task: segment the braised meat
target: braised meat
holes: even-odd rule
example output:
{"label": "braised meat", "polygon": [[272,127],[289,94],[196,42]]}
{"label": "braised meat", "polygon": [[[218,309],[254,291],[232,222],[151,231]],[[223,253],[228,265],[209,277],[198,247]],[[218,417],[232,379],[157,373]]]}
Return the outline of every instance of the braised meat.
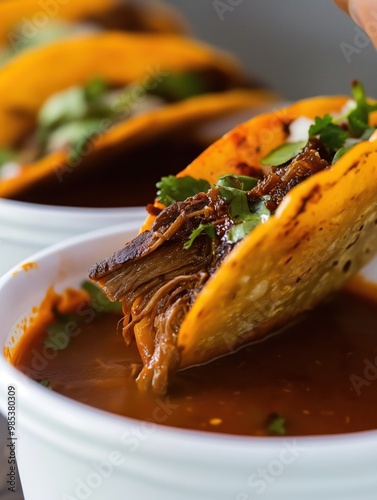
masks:
{"label": "braised meat", "polygon": [[[166,392],[170,374],[178,369],[180,360],[177,345],[177,337],[182,322],[203,286],[238,241],[228,237],[229,233],[240,221],[234,214],[231,196],[225,196],[221,186],[214,186],[206,193],[200,193],[182,202],[175,203],[160,212],[150,230],[144,232],[111,257],[93,266],[90,271],[90,278],[99,283],[108,297],[115,301],[122,301],[124,316],[123,336],[128,344],[135,336],[144,365],[137,379],[140,388],[162,394]],[[331,156],[318,139],[312,139],[294,159],[274,170],[257,183],[253,189],[243,193],[246,209],[255,206],[255,201],[264,202],[270,213],[274,212],[290,189],[318,171],[330,167]],[[202,227],[212,227],[212,232],[199,231]],[[191,238],[196,230],[198,235]]]}

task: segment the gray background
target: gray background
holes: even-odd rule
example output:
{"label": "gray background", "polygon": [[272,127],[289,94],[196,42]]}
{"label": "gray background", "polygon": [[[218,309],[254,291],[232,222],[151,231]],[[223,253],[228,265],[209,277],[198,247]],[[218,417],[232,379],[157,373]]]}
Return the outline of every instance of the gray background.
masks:
{"label": "gray background", "polygon": [[[233,9],[225,11],[221,20],[215,8],[215,0],[190,1],[186,0],[171,0],[167,2],[177,7],[185,14],[191,25],[196,36],[219,47],[229,50],[236,54],[248,69],[249,73],[258,77],[272,88],[278,91],[287,99],[295,99],[323,94],[338,94],[349,93],[351,80],[358,79],[364,83],[368,94],[377,98],[377,55],[369,39],[360,36],[361,30],[355,31],[356,24],[330,0],[223,0],[222,3]],[[377,3],[373,22],[377,23]],[[347,58],[343,53],[348,50],[352,52]]]}

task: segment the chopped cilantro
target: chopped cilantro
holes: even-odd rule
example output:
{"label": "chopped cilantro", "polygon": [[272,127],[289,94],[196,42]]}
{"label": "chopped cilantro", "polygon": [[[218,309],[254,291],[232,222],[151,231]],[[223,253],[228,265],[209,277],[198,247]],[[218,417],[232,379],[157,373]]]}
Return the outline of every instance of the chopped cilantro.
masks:
{"label": "chopped cilantro", "polygon": [[247,220],[241,223],[237,224],[232,228],[228,231],[227,236],[228,241],[235,243],[241,240],[261,223],[261,217],[256,214],[250,214]]}
{"label": "chopped cilantro", "polygon": [[335,154],[333,158],[332,163],[333,164],[339,160],[347,151],[353,147],[353,145],[348,146],[342,147],[335,153]]}
{"label": "chopped cilantro", "polygon": [[119,302],[112,302],[102,291],[98,286],[93,283],[89,281],[82,281],[81,288],[85,290],[91,297],[91,306],[96,312],[105,313],[116,313],[122,311],[122,304]]}
{"label": "chopped cilantro", "polygon": [[230,242],[235,243],[242,239],[260,224],[266,221],[270,217],[271,213],[266,207],[265,202],[267,200],[267,196],[257,201],[250,206],[248,212],[243,214],[243,219],[241,223],[237,224],[227,232],[227,238]]}
{"label": "chopped cilantro", "polygon": [[[44,346],[57,351],[63,350],[69,345],[71,338],[79,333],[80,329],[80,324],[85,320],[80,314],[63,314],[55,313],[56,321],[46,327],[47,336],[44,340]],[[122,304],[119,302],[111,302],[104,294],[98,286],[88,281],[84,281],[80,287],[90,295],[90,301],[89,305],[96,314],[109,313],[117,313],[122,311]]]}
{"label": "chopped cilantro", "polygon": [[17,156],[17,154],[13,151],[9,149],[5,148],[1,148],[0,151],[0,168],[4,165],[8,163],[16,160]]}
{"label": "chopped cilantro", "polygon": [[[266,199],[265,197],[259,201],[250,205],[248,198],[247,193],[250,190],[257,184],[258,180],[252,177],[237,175],[222,175],[218,180],[214,187],[218,187],[220,195],[229,202],[229,210],[231,218],[236,224],[233,228],[229,230],[226,236],[230,242],[236,242],[240,240],[260,223],[265,221],[270,216],[270,212],[266,207],[265,203]],[[189,197],[202,192],[206,192],[211,188],[210,184],[204,180],[197,180],[190,177],[184,177],[178,178],[174,176],[163,177],[157,185],[159,189],[157,196],[158,201],[168,206],[178,201],[182,201]],[[197,228],[193,230],[189,238],[184,245],[184,249],[189,249],[197,237],[204,232],[214,240],[216,236],[215,227],[211,224],[200,224]]]}
{"label": "chopped cilantro", "polygon": [[230,203],[230,215],[234,221],[240,221],[244,220],[250,213],[248,202],[247,193],[244,191],[234,188],[225,188],[223,187],[219,189],[220,195]]}
{"label": "chopped cilantro", "polygon": [[39,126],[45,129],[54,129],[58,124],[67,123],[74,120],[80,119],[86,116],[88,109],[84,88],[76,86],[54,94],[49,98],[46,101],[39,111],[38,120]]}
{"label": "chopped cilantro", "polygon": [[224,175],[220,176],[216,184],[218,186],[229,187],[239,189],[243,191],[247,191],[252,189],[257,184],[258,180],[252,177],[239,175]]}
{"label": "chopped cilantro", "polygon": [[154,78],[148,86],[149,88],[148,93],[162,98],[166,100],[175,102],[206,93],[210,90],[206,81],[200,73],[190,70],[189,71],[174,73],[162,73],[158,78]]}
{"label": "chopped cilantro", "polygon": [[[369,104],[362,84],[358,82],[353,82],[352,86],[352,90],[355,101],[355,105],[348,114],[341,117],[335,118],[329,114],[326,114],[322,117],[315,117],[314,123],[310,126],[307,139],[318,136],[327,149],[335,153],[333,164],[354,145],[358,142],[368,139],[374,131],[375,127],[369,127],[369,113],[373,111],[377,110],[377,104]],[[301,141],[297,143],[286,143],[278,147],[269,153],[266,157],[261,160],[261,165],[279,166],[294,158],[305,145],[308,141]],[[343,125],[338,125],[339,121]],[[353,142],[351,141],[355,139],[359,139]]]}
{"label": "chopped cilantro", "polygon": [[[230,176],[225,183],[224,178],[220,178],[221,184],[219,188],[220,195],[230,203],[230,213],[231,217],[236,224],[226,234],[228,241],[235,243],[242,239],[258,225],[266,220],[270,215],[270,211],[267,209],[265,203],[266,199],[264,196],[258,201],[252,204],[249,203],[247,192],[237,188],[224,185],[224,184],[235,185],[235,180],[232,181],[232,176]],[[250,178],[254,181],[256,179]]]}
{"label": "chopped cilantro", "polygon": [[41,385],[51,390],[52,390],[52,388],[48,380],[42,380],[38,383]]}
{"label": "chopped cilantro", "polygon": [[[250,205],[248,198],[247,193],[244,189],[251,189],[257,183],[256,179],[250,177],[248,182],[246,176],[222,176],[216,185],[219,186],[220,195],[230,203],[230,215],[236,225],[227,232],[227,239],[232,242],[235,243],[243,238],[258,225],[269,217],[270,213],[265,204],[266,198],[264,197],[254,204]],[[236,187],[238,185],[241,189]]]}
{"label": "chopped cilantro", "polygon": [[76,160],[82,156],[84,148],[93,135],[103,132],[108,127],[107,123],[117,122],[112,100],[107,98],[108,87],[105,81],[97,78],[90,81],[84,86],[74,86],[53,95],[47,99],[39,112],[37,136],[41,155],[53,150],[68,146],[70,161]]}
{"label": "chopped cilantro", "polygon": [[188,241],[186,241],[184,245],[184,249],[189,249],[192,245],[195,240],[200,234],[204,233],[211,237],[213,240],[216,237],[215,228],[212,224],[201,224],[194,230],[193,230]]}
{"label": "chopped cilantro", "polygon": [[352,82],[352,91],[354,98],[356,102],[356,107],[350,112],[348,116],[348,120],[350,125],[351,131],[354,135],[359,136],[363,134],[369,127],[369,113],[377,109],[377,104],[372,105],[367,102],[367,99],[363,85],[357,81]]}
{"label": "chopped cilantro", "polygon": [[170,175],[161,179],[156,185],[158,189],[157,196],[158,201],[166,206],[169,206],[178,201],[182,201],[201,192],[207,192],[211,185],[206,181],[202,179],[195,179],[189,176],[183,177],[177,177]]}
{"label": "chopped cilantro", "polygon": [[348,131],[343,129],[343,128],[333,122],[332,116],[326,113],[323,118],[317,117],[315,118],[315,122],[309,129],[309,137],[319,136],[320,139],[325,145],[329,150],[335,151],[343,146],[345,142],[349,135]]}
{"label": "chopped cilantro", "polygon": [[320,139],[329,150],[333,151],[337,150],[343,146],[346,140],[349,135],[347,131],[343,129],[339,126],[331,122],[319,135]]}
{"label": "chopped cilantro", "polygon": [[247,195],[247,191],[253,188],[257,184],[257,179],[245,176],[226,175],[220,177],[216,184],[219,188],[220,195],[225,199],[230,202],[230,215],[235,222],[244,222],[250,215],[250,209]]}
{"label": "chopped cilantro", "polygon": [[326,114],[322,117],[315,117],[315,119],[314,124],[310,126],[309,131],[309,137],[313,137],[322,133],[325,128],[329,125],[332,124],[333,120],[332,116],[330,114]]}
{"label": "chopped cilantro", "polygon": [[269,416],[268,421],[267,429],[270,434],[279,435],[285,435],[286,433],[286,418],[282,415],[278,413],[274,413]]}
{"label": "chopped cilantro", "polygon": [[46,327],[47,335],[44,341],[45,347],[55,350],[64,350],[69,344],[72,337],[77,335],[80,331],[79,325],[83,322],[82,316],[75,314],[62,314],[56,313],[56,321]]}
{"label": "chopped cilantro", "polygon": [[265,166],[277,166],[282,165],[296,156],[302,149],[306,144],[308,140],[291,143],[288,142],[278,147],[273,150],[265,157],[261,160],[261,164]]}
{"label": "chopped cilantro", "polygon": [[103,97],[108,90],[109,90],[107,82],[101,78],[94,78],[83,88],[86,101],[89,103],[93,102],[100,97]]}

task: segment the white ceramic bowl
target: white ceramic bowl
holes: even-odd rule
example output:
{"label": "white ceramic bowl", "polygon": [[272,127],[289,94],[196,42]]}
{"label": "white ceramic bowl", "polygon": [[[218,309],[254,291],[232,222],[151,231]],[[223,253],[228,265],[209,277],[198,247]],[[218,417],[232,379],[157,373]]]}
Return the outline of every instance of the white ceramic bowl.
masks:
{"label": "white ceramic bowl", "polygon": [[0,198],[0,276],[22,260],[40,250],[65,239],[97,229],[131,221],[139,221],[139,226],[146,216],[145,207],[121,208],[86,208],[50,206],[21,202]]}
{"label": "white ceramic bowl", "polygon": [[[17,406],[16,449],[22,483],[26,500],[125,500],[251,500],[259,497],[266,500],[375,500],[377,488],[377,431],[334,436],[295,438],[255,438],[220,435],[163,427],[153,422],[139,421],[110,414],[76,402],[50,391],[29,379],[1,358],[0,363],[0,397],[1,413],[7,414],[7,387],[15,387]],[[3,347],[12,343],[21,334],[17,324],[21,319],[29,316],[33,307],[39,305],[49,287],[53,284],[58,291],[68,286],[78,286],[92,263],[108,255],[137,233],[137,223],[100,231],[59,244],[36,255],[31,259],[39,265],[26,272],[22,267],[15,268],[0,280],[0,311],[1,323],[0,342]]]}

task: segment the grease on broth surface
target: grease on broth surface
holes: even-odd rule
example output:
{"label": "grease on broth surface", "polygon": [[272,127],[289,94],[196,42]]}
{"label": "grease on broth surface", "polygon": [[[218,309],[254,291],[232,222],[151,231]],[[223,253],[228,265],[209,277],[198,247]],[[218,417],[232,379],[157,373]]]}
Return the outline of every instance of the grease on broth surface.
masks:
{"label": "grease on broth surface", "polygon": [[[352,432],[377,428],[377,413],[375,407],[377,396],[377,309],[375,304],[350,293],[342,292],[331,300],[307,314],[304,318],[277,334],[205,365],[191,368],[178,373],[166,398],[158,398],[138,392],[133,376],[135,366],[140,360],[136,347],[127,348],[121,335],[116,333],[121,314],[104,314],[86,322],[87,314],[65,350],[48,351],[51,358],[47,360],[44,342],[46,335],[46,328],[34,329],[33,335],[25,334],[12,354],[12,363],[27,374],[59,393],[86,404],[122,415],[177,427],[242,435],[309,435]],[[281,425],[277,431],[274,426],[281,418]]]}

